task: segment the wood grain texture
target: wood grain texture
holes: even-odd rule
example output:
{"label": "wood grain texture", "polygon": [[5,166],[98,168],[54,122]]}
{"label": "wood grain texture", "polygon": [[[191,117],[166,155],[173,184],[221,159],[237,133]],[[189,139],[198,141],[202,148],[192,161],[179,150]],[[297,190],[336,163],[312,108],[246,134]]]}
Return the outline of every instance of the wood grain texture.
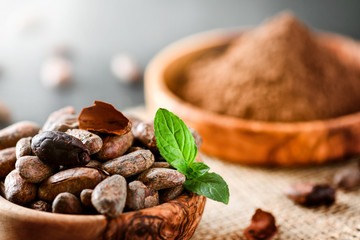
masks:
{"label": "wood grain texture", "polygon": [[[231,161],[248,164],[272,166],[291,166],[320,164],[326,162],[340,160],[344,157],[360,153],[360,112],[328,120],[290,123],[252,121],[218,114],[204,110],[180,99],[176,94],[176,87],[182,78],[185,67],[208,50],[217,50],[225,48],[229,41],[240,35],[242,31],[217,30],[210,32],[204,33],[189,37],[171,45],[158,54],[150,63],[145,74],[145,95],[148,114],[154,114],[159,107],[166,108],[180,117],[190,126],[196,129],[203,138],[202,151],[210,155]],[[360,44],[348,38],[332,34],[322,33],[318,35],[319,39],[345,61],[356,63],[360,67]]]}
{"label": "wood grain texture", "polygon": [[124,213],[120,217],[112,219],[108,219],[101,215],[70,215],[41,212],[19,206],[12,203],[0,197],[0,240],[68,240],[72,239],[81,240],[107,240],[130,239],[190,239],[199,223],[205,206],[206,198],[196,194],[190,193],[186,193],[167,203],[162,204],[155,207],[132,212]]}

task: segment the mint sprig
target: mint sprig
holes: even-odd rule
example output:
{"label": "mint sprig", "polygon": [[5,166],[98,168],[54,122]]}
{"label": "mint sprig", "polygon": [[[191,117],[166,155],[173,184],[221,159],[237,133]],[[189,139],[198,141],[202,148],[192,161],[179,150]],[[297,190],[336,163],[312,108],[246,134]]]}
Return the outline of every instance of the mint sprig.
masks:
{"label": "mint sprig", "polygon": [[156,140],[161,156],[171,165],[186,176],[187,180],[185,181],[184,186],[187,190],[191,191],[217,201],[227,204],[229,200],[229,191],[228,186],[221,176],[215,173],[209,173],[210,168],[205,164],[201,162],[194,162],[197,155],[197,148],[194,139],[186,125],[181,119],[171,112],[165,109],[159,108],[155,116],[154,124]]}

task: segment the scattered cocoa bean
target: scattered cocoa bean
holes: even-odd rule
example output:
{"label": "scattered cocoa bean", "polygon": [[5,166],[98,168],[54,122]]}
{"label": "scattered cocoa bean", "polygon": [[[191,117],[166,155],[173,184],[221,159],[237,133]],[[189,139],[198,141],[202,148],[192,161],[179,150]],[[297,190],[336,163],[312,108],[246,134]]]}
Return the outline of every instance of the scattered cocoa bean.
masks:
{"label": "scattered cocoa bean", "polygon": [[17,141],[21,139],[22,138],[36,135],[39,132],[40,128],[38,125],[32,122],[26,121],[23,121],[16,123],[9,126],[1,130],[0,131],[0,150],[3,149],[11,147],[15,147]]}
{"label": "scattered cocoa bean", "polygon": [[124,154],[132,144],[133,142],[133,136],[131,132],[127,133],[119,136],[120,135],[103,135],[102,139],[103,141],[103,145],[101,150],[96,154],[97,158],[98,159],[104,161],[116,158]]}
{"label": "scattered cocoa bean", "polygon": [[75,110],[73,107],[69,106],[64,108],[63,108],[56,111],[50,114],[47,120],[42,128],[42,131],[57,131],[64,132],[68,130],[69,129],[73,129],[78,127],[77,115]]}
{"label": "scattered cocoa bean", "polygon": [[132,132],[134,136],[135,139],[141,142],[144,146],[152,151],[155,155],[159,155],[159,151],[157,146],[154,128],[153,124],[144,122],[140,120],[135,118],[131,118],[132,124],[133,122]]}
{"label": "scattered cocoa bean", "polygon": [[161,168],[152,168],[145,171],[139,175],[138,180],[142,181],[146,186],[150,188],[155,190],[159,190],[163,189],[170,188],[181,185],[185,182],[186,178],[185,175],[173,169]]}
{"label": "scattered cocoa bean", "polygon": [[135,175],[144,171],[149,168],[154,162],[154,157],[150,150],[139,150],[134,152],[133,152],[123,156],[108,161],[103,164],[103,169],[109,173],[112,174],[119,174],[125,177],[129,177]]}
{"label": "scattered cocoa bean", "polygon": [[3,178],[7,176],[11,171],[15,169],[16,155],[15,151],[15,147],[11,147],[3,150],[0,150],[0,178]]}
{"label": "scattered cocoa bean", "polygon": [[261,209],[257,209],[254,215],[252,216],[251,223],[244,231],[244,234],[247,240],[268,240],[272,239],[277,232],[278,230],[276,225],[276,221],[274,216],[269,212],[262,211]]}
{"label": "scattered cocoa bean", "polygon": [[117,217],[121,215],[123,211],[125,205],[127,192],[127,184],[125,178],[120,175],[114,175],[104,180],[96,186],[92,194],[91,201],[96,210],[100,213],[105,215],[109,217]]}
{"label": "scattered cocoa bean", "polygon": [[337,187],[348,191],[354,190],[360,187],[360,169],[356,167],[351,167],[340,170],[336,173],[333,180],[333,184]]}
{"label": "scattered cocoa bean", "polygon": [[167,162],[154,162],[152,166],[150,167],[155,168],[174,168]]}
{"label": "scattered cocoa bean", "polygon": [[174,199],[181,195],[181,194],[184,190],[183,184],[175,187],[162,190],[159,192],[160,202],[164,203]]}
{"label": "scattered cocoa bean", "polygon": [[60,193],[65,192],[69,192],[78,195],[84,189],[91,189],[95,187],[104,177],[103,173],[95,168],[78,167],[76,168],[68,169],[57,173],[50,177],[41,184],[39,188],[38,195],[39,199],[46,201],[51,201]]}
{"label": "scattered cocoa bean", "polygon": [[81,214],[82,212],[82,206],[80,200],[73,194],[68,192],[64,192],[57,195],[52,204],[52,212],[54,213],[73,214]]}
{"label": "scattered cocoa bean", "polygon": [[139,82],[141,78],[141,72],[140,68],[134,59],[130,55],[126,54],[122,53],[124,54],[119,54],[114,56],[111,62],[111,70],[113,74],[120,82],[128,84],[134,84]]}
{"label": "scattered cocoa bean", "polygon": [[89,150],[91,155],[96,153],[99,152],[102,147],[103,143],[101,138],[97,135],[88,131],[80,129],[70,129],[66,131],[66,133],[77,138],[81,140],[81,141]]}
{"label": "scattered cocoa bean", "polygon": [[330,205],[335,202],[335,189],[330,186],[325,184],[321,185],[315,185],[308,183],[299,183],[292,186],[285,190],[285,195],[290,199],[299,204],[304,206],[309,207],[324,205]]}
{"label": "scattered cocoa bean", "polygon": [[89,152],[88,148],[78,139],[65,133],[57,131],[52,131],[48,132],[42,132],[33,137],[31,147],[35,154],[45,163],[53,165],[73,166],[80,165],[86,165],[90,161]]}
{"label": "scattered cocoa bean", "polygon": [[63,57],[59,56],[53,56],[45,61],[42,66],[41,71],[41,78],[42,82],[45,87],[53,88],[57,88],[66,86],[70,84],[71,83],[72,73],[72,66],[70,62],[70,61]]}
{"label": "scattered cocoa bean", "polygon": [[20,176],[19,172],[15,169],[9,173],[5,179],[4,186],[5,184],[5,195],[6,199],[12,202],[20,205],[24,205],[34,200],[36,196],[37,191],[37,187],[35,184],[27,182]]}
{"label": "scattered cocoa bean", "polygon": [[23,156],[28,156],[33,155],[33,153],[31,147],[31,143],[32,137],[28,137],[24,138],[21,138],[16,144],[16,158],[18,159]]}
{"label": "scattered cocoa bean", "polygon": [[39,211],[50,212],[51,210],[51,204],[50,204],[47,202],[41,200],[37,200],[37,201],[32,202],[29,204],[29,208]]}
{"label": "scattered cocoa bean", "polygon": [[25,179],[27,182],[34,183],[39,183],[43,181],[55,173],[56,167],[48,165],[44,163],[36,156],[23,156],[16,161],[16,165],[15,166],[19,173],[21,177]]}

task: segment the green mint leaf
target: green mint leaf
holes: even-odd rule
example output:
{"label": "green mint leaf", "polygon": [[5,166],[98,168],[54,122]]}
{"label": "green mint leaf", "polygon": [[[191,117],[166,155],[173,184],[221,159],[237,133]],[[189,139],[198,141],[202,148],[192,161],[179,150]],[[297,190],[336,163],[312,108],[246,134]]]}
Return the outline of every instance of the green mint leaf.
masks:
{"label": "green mint leaf", "polygon": [[205,173],[205,174],[195,179],[187,180],[185,181],[184,186],[186,189],[193,192],[204,196],[211,199],[227,204],[229,200],[229,190],[228,186],[221,176],[215,173]]}
{"label": "green mint leaf", "polygon": [[178,117],[176,115],[165,109],[158,109],[154,121],[155,134],[157,143],[160,153],[170,164],[181,172],[185,174],[183,171],[189,167],[194,161],[196,157],[197,153],[197,148],[193,137],[184,122]]}
{"label": "green mint leaf", "polygon": [[188,179],[192,179],[197,178],[207,173],[210,169],[210,167],[205,164],[201,162],[195,162],[190,165],[190,168],[188,168],[187,173]]}

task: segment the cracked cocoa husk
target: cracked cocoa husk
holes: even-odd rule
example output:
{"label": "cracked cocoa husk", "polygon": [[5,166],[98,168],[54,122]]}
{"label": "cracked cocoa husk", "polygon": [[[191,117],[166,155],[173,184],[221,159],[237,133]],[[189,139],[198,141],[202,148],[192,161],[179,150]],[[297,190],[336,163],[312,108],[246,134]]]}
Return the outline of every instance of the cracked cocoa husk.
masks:
{"label": "cracked cocoa husk", "polygon": [[89,131],[93,131],[112,134],[121,135],[125,134],[131,130],[131,121],[120,112],[112,105],[104,102],[99,101],[95,101],[94,106],[86,107],[88,108],[83,108],[78,118],[79,124],[79,128]]}
{"label": "cracked cocoa husk", "polygon": [[276,221],[274,216],[269,212],[264,211],[261,209],[257,209],[252,217],[251,222],[251,224],[244,230],[244,234],[247,239],[248,240],[269,240],[276,234],[277,230]]}

